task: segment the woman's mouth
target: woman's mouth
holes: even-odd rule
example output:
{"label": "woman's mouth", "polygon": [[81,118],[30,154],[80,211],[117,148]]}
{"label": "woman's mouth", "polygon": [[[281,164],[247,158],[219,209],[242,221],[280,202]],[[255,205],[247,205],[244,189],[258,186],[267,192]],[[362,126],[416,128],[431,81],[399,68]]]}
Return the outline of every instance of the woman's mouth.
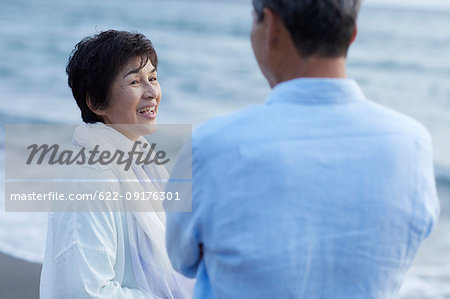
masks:
{"label": "woman's mouth", "polygon": [[143,114],[141,115],[149,119],[154,119],[156,116],[156,106],[148,106],[137,110],[138,113]]}

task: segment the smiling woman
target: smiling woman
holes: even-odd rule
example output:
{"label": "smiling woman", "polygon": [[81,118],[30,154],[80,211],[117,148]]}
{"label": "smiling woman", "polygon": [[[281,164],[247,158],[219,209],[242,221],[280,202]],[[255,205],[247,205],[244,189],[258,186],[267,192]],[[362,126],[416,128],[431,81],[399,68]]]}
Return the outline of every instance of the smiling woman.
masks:
{"label": "smiling woman", "polygon": [[[154,149],[142,136],[153,132],[161,96],[161,89],[157,80],[157,56],[151,42],[142,34],[110,30],[82,40],[73,50],[66,69],[69,85],[80,109],[82,118],[85,123],[76,128],[73,140],[74,145],[93,154],[119,152],[126,155],[132,163],[120,162],[77,164],[63,188],[77,194],[129,194],[133,192],[154,193],[164,191],[164,182],[169,177],[163,165],[151,164],[140,165],[135,157],[155,156]],[[94,212],[49,213],[46,248],[41,278],[40,298],[187,298],[192,296],[193,281],[182,277],[172,269],[165,249],[165,213],[156,213],[156,208],[150,212],[135,209],[126,202],[115,202],[112,210],[95,209],[101,203],[93,203]],[[110,180],[121,183],[97,183]],[[92,178],[96,183],[89,183]]]}
{"label": "smiling woman", "polygon": [[[130,33],[122,31],[109,30],[101,33],[92,38],[88,37],[77,44],[72,54],[66,69],[68,76],[68,82],[74,97],[81,111],[83,121],[87,123],[100,122],[113,125],[122,124],[155,124],[158,106],[161,99],[161,89],[157,80],[157,70],[158,60],[156,52],[151,42],[144,35],[137,33]],[[139,137],[129,132],[120,132],[134,141]]]}
{"label": "smiling woman", "polygon": [[[109,104],[105,109],[96,108],[92,105],[89,96],[87,99],[87,103],[91,110],[100,117],[105,124],[132,124],[141,125],[156,124],[156,119],[157,111],[161,97],[161,90],[157,78],[156,69],[149,59],[143,68],[141,66],[142,62],[139,57],[132,57],[129,61],[122,69],[111,84],[109,99]],[[136,140],[139,136],[129,130],[125,130],[129,126],[114,127],[131,140]]]}
{"label": "smiling woman", "polygon": [[149,60],[144,67],[140,67],[140,59],[136,57],[131,59],[128,63],[119,73],[112,84],[110,94],[110,104],[104,109],[92,109],[96,114],[101,116],[106,124],[141,124],[154,123],[156,120],[156,113],[161,97],[161,90],[157,78],[156,69]]}

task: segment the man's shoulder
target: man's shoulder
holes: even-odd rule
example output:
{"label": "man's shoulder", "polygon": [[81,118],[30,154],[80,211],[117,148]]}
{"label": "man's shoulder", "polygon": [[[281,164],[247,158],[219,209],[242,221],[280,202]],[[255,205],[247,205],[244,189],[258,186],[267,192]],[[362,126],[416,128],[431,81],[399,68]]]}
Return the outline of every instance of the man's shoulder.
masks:
{"label": "man's shoulder", "polygon": [[213,152],[217,153],[230,150],[244,144],[266,142],[275,138],[281,139],[298,138],[327,138],[329,134],[344,136],[378,136],[397,135],[420,141],[425,144],[431,144],[431,137],[426,128],[419,122],[411,117],[387,107],[369,100],[364,100],[355,105],[335,106],[325,107],[321,106],[295,105],[289,107],[281,106],[279,112],[265,105],[253,106],[226,116],[214,118],[206,122],[194,132],[192,142],[193,152],[203,156]]}
{"label": "man's shoulder", "polygon": [[417,120],[412,117],[388,107],[371,101],[367,101],[367,107],[373,112],[366,119],[367,122],[373,122],[373,125],[393,134],[407,135],[416,139],[420,139],[426,142],[431,142],[431,137],[427,129]]}

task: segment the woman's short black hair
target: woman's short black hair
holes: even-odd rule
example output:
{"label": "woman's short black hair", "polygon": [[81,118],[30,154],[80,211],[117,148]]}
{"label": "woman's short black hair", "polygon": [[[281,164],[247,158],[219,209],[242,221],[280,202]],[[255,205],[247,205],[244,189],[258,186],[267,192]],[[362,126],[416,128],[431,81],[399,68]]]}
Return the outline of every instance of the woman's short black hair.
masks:
{"label": "woman's short black hair", "polygon": [[140,57],[141,61],[140,68],[144,67],[149,59],[155,68],[157,68],[158,61],[156,52],[150,40],[146,38],[143,34],[124,31],[108,30],[95,35],[91,37],[86,37],[76,45],[70,56],[66,71],[68,78],[68,85],[72,89],[72,93],[81,111],[82,120],[86,123],[102,122],[102,119],[92,111],[87,104],[87,97],[89,97],[91,105],[94,109],[105,109],[108,105],[108,96],[112,82],[118,74],[131,58]]}

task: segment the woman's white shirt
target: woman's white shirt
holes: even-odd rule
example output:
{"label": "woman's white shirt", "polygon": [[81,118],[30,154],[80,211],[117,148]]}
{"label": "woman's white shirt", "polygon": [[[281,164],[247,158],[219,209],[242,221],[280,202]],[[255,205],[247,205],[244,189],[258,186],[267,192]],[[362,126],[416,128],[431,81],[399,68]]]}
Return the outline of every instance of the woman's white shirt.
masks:
{"label": "woman's white shirt", "polygon": [[[53,298],[186,298],[192,297],[194,280],[186,279],[172,269],[165,249],[165,213],[146,212],[116,212],[128,210],[133,207],[116,207],[124,203],[116,202],[107,202],[113,206],[110,212],[49,212],[46,248],[41,277],[40,297],[44,299]],[[162,176],[167,176],[165,169],[149,169],[143,168],[126,170],[116,165],[103,165],[98,164],[77,166],[63,176],[68,182],[63,184],[65,193],[88,194],[103,192],[121,194],[132,189],[151,190],[161,188],[157,183],[146,182],[148,171],[155,171]],[[84,124],[75,129],[74,144],[91,150],[97,143],[108,149],[130,147],[132,143],[122,135],[113,129],[102,124]],[[89,203],[92,211],[105,211],[105,202],[95,201]],[[140,181],[144,179],[142,184],[111,184],[110,181],[119,180],[127,181],[130,179]],[[84,180],[76,182],[80,177]]]}

